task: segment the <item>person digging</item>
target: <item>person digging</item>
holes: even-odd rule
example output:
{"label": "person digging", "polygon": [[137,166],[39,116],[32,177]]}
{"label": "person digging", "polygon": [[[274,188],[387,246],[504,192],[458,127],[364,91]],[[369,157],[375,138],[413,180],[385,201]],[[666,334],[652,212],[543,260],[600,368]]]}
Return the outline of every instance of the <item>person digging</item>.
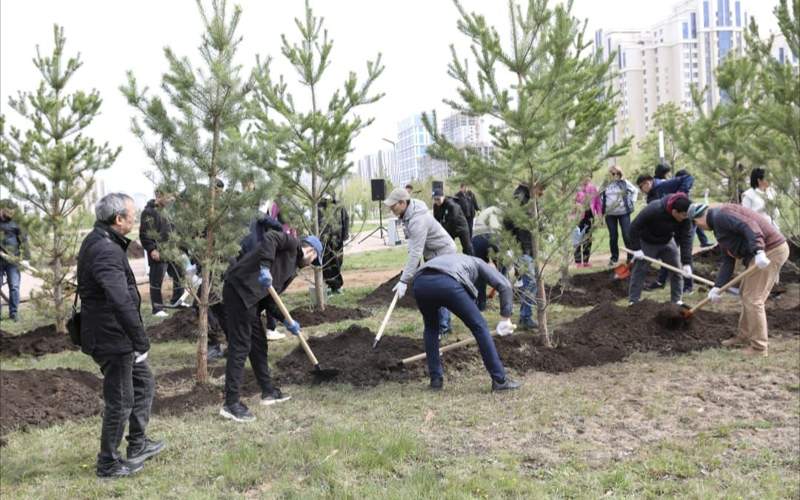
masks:
{"label": "person digging", "polygon": [[[429,212],[424,202],[416,199],[411,199],[408,191],[402,188],[396,188],[390,193],[389,197],[384,200],[384,204],[403,222],[408,243],[408,258],[399,281],[392,289],[400,299],[404,296],[422,258],[429,260],[438,256],[457,253],[454,241],[442,226]],[[449,311],[445,308],[441,308],[439,312],[439,335],[446,335],[451,331]]]}
{"label": "person digging", "polygon": [[768,328],[765,307],[765,303],[773,286],[777,281],[781,268],[788,259],[790,251],[786,239],[767,218],[751,209],[735,204],[724,204],[710,209],[704,204],[692,204],[689,210],[689,216],[699,228],[713,231],[722,254],[721,262],[714,288],[709,291],[708,296],[714,303],[721,299],[720,287],[731,279],[737,260],[741,260],[744,266],[754,265],[758,269],[743,278],[740,285],[740,294],[742,306],[737,335],[722,342],[725,347],[744,347],[742,354],[767,357],[768,353]]}
{"label": "person digging", "polygon": [[261,311],[266,310],[270,316],[283,320],[288,331],[295,335],[299,334],[301,328],[297,321],[287,321],[267,292],[272,286],[279,294],[286,290],[296,275],[298,269],[312,264],[319,267],[322,245],[318,238],[310,236],[301,240],[282,232],[270,231],[263,235],[263,239],[227,269],[223,289],[228,335],[228,352],[225,375],[224,404],[219,413],[222,417],[239,422],[247,422],[255,420],[254,416],[240,400],[240,391],[244,370],[244,364],[248,355],[257,381],[261,390],[261,404],[268,405],[285,401],[290,398],[273,385],[269,372],[267,342],[264,326],[260,318]]}
{"label": "person digging", "polygon": [[438,334],[440,309],[446,308],[458,317],[470,330],[477,341],[484,365],[491,377],[492,383],[491,387],[493,392],[518,389],[520,384],[508,378],[500,360],[485,319],[476,305],[477,292],[476,285],[479,281],[487,282],[499,292],[501,305],[501,319],[496,329],[497,335],[504,336],[513,333],[515,326],[510,322],[513,311],[513,290],[509,281],[495,269],[481,259],[461,254],[449,254],[430,259],[417,271],[413,281],[413,293],[424,320],[424,341],[430,379],[430,389],[441,390],[443,386],[443,370],[439,352],[440,338]]}
{"label": "person digging", "polygon": [[[684,275],[691,276],[691,264],[692,224],[688,217],[688,212],[691,201],[684,193],[675,193],[658,200],[652,201],[639,213],[630,226],[630,242],[634,263],[629,286],[629,305],[639,302],[650,263],[644,259],[645,256],[663,261],[664,263],[683,270]],[[683,275],[670,270],[670,299],[673,304],[682,305]]]}

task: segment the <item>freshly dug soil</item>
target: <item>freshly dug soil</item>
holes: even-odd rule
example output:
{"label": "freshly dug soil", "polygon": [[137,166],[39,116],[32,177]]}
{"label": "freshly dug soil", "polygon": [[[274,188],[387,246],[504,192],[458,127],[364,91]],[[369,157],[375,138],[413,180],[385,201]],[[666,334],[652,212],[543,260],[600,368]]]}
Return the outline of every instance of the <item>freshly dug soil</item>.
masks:
{"label": "freshly dug soil", "polygon": [[68,369],[51,369],[47,370],[0,370],[0,392],[4,401],[0,406],[0,435],[15,429],[22,429],[34,426],[44,426],[99,414],[103,407],[101,392],[102,380],[90,372]]}
{"label": "freshly dug soil", "polygon": [[[391,303],[394,297],[394,293],[392,289],[399,281],[402,273],[399,273],[389,280],[378,286],[375,290],[359,301],[359,305],[367,307],[388,307]],[[417,309],[417,305],[410,287],[413,283],[409,283],[407,292],[403,298],[399,300],[396,307],[400,307],[412,309]]]}
{"label": "freshly dug soil", "polygon": [[[719,247],[714,247],[710,249],[693,255],[693,267],[698,275],[714,281],[718,272],[721,254]],[[780,278],[780,282],[775,288],[778,293],[786,290],[782,286],[791,283],[796,283],[800,281],[800,247],[789,240],[790,255],[788,260],[781,269]]]}
{"label": "freshly dug soil", "polygon": [[0,356],[13,357],[26,355],[41,356],[47,354],[61,352],[67,350],[75,350],[78,348],[73,345],[67,334],[60,334],[56,332],[55,325],[46,325],[19,335],[14,335],[0,330]]}
{"label": "freshly dug soil", "polygon": [[162,398],[157,395],[153,402],[152,411],[154,414],[179,416],[208,406],[221,405],[223,400],[223,392],[221,388],[208,384],[200,385],[194,384],[188,392],[184,392]]}
{"label": "freshly dug soil", "polygon": [[[195,310],[190,308],[172,310],[169,318],[147,329],[148,338],[152,341],[159,342],[178,341],[187,340],[194,341],[197,337],[197,314]],[[224,337],[224,335],[215,322],[209,322],[209,328],[219,332],[220,337]]]}
{"label": "freshly dug soil", "polygon": [[328,305],[324,311],[320,311],[312,310],[307,307],[298,307],[290,312],[292,318],[298,322],[302,326],[314,326],[326,323],[334,323],[346,320],[358,320],[370,316],[370,313],[361,309],[356,309],[342,308]]}
{"label": "freshly dug soil", "polygon": [[607,270],[592,273],[578,274],[571,276],[569,285],[565,287],[560,283],[547,289],[548,301],[568,306],[580,307],[615,301],[628,296],[629,279],[623,280],[614,280],[614,270]]}

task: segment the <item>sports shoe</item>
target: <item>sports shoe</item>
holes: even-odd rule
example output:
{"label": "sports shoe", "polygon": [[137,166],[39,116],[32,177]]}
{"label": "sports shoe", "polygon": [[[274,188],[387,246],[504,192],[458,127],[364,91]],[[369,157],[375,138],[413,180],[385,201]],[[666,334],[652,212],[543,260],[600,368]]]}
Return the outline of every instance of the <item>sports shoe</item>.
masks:
{"label": "sports shoe", "polygon": [[220,344],[208,346],[207,357],[207,361],[214,361],[224,358],[224,353],[222,347]]}
{"label": "sports shoe", "polygon": [[168,317],[169,315],[166,311],[162,310],[155,312],[153,314],[154,317],[163,318]]}
{"label": "sports shoe", "polygon": [[539,324],[535,319],[531,318],[524,319],[520,318],[518,325],[518,328],[522,330],[526,330],[530,331],[538,329]]}
{"label": "sports shoe", "polygon": [[745,345],[745,340],[739,337],[739,336],[735,336],[728,339],[722,341],[721,344],[722,346],[727,347],[741,346]]}
{"label": "sports shoe", "polygon": [[103,479],[116,479],[131,476],[137,473],[143,469],[143,463],[132,463],[119,459],[110,465],[102,466],[98,463],[96,470],[97,477]]}
{"label": "sports shoe", "polygon": [[287,401],[292,398],[291,396],[283,394],[281,390],[277,388],[274,388],[270,390],[263,392],[261,397],[260,404],[266,406]]}
{"label": "sports shoe", "polygon": [[650,291],[664,288],[666,284],[656,281],[645,285],[644,288],[645,291]]}
{"label": "sports shoe", "polygon": [[337,289],[332,289],[330,290],[331,294],[336,295],[342,294],[342,288],[335,288]]}
{"label": "sports shoe", "polygon": [[432,378],[430,382],[430,384],[429,388],[434,391],[438,391],[442,390],[443,386],[443,378]]}
{"label": "sports shoe", "polygon": [[190,294],[189,290],[184,290],[183,294],[176,300],[172,302],[172,307],[176,308],[181,307],[185,307],[186,302],[190,295]]}
{"label": "sports shoe", "polygon": [[240,402],[237,402],[231,405],[224,405],[218,413],[225,418],[230,419],[236,422],[241,422],[241,423],[254,421],[256,418],[244,404]]}
{"label": "sports shoe", "polygon": [[452,334],[452,328],[448,328],[439,332],[439,339],[441,340],[446,338],[451,332]]}
{"label": "sports shoe", "polygon": [[768,350],[764,349],[765,350],[756,349],[752,347],[744,347],[740,352],[744,355],[750,357],[768,357]]}
{"label": "sports shoe", "polygon": [[521,384],[506,377],[506,378],[503,382],[499,382],[493,379],[492,382],[492,392],[506,391],[511,390],[515,390],[520,388]]}
{"label": "sports shoe", "polygon": [[609,261],[608,266],[611,267],[616,267],[618,264],[618,260],[616,259],[610,258]]}
{"label": "sports shoe", "polygon": [[129,445],[127,451],[128,462],[134,464],[140,464],[158,454],[165,448],[165,443],[162,441],[158,441],[145,438],[144,444],[132,450],[132,449]]}
{"label": "sports shoe", "polygon": [[286,335],[275,330],[267,330],[266,333],[266,337],[268,341],[275,341],[283,339],[287,336]]}

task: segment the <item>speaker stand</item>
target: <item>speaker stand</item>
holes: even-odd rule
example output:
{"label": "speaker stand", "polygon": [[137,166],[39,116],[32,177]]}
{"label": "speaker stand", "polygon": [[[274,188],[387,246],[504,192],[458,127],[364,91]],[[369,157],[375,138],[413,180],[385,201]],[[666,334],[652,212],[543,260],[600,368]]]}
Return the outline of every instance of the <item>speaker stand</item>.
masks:
{"label": "speaker stand", "polygon": [[379,208],[379,226],[362,239],[359,243],[362,243],[372,236],[374,233],[379,231],[381,240],[384,240],[383,232],[388,230],[383,226],[382,217],[382,212],[381,201],[378,202]]}

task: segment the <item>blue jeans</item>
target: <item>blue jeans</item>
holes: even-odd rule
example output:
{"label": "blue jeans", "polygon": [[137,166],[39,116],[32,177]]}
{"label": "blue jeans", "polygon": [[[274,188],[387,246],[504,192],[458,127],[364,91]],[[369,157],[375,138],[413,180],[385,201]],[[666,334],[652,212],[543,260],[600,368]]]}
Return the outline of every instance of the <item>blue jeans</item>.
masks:
{"label": "blue jeans", "polygon": [[532,321],[533,306],[536,302],[536,275],[532,257],[524,254],[520,259],[517,264],[522,283],[522,287],[520,290],[520,322],[525,323]]}
{"label": "blue jeans", "polygon": [[[625,246],[629,248],[629,240],[630,218],[629,214],[616,216],[614,215],[605,215],[606,224],[609,232],[609,242],[611,257],[612,260],[616,262],[619,260],[619,234],[617,224],[619,226]],[[627,262],[631,262],[632,254],[627,254]]]}
{"label": "blue jeans", "polygon": [[445,309],[453,312],[469,328],[476,340],[486,369],[494,380],[501,382],[505,380],[505,371],[497,352],[486,321],[478,309],[474,300],[463,286],[453,278],[447,275],[433,271],[428,271],[416,276],[413,283],[413,293],[424,320],[424,341],[430,379],[443,378],[443,370],[439,353],[439,310]]}
{"label": "blue jeans", "polygon": [[[18,312],[18,308],[20,300],[20,274],[18,266],[12,264],[4,260],[0,259],[0,288],[2,288],[5,279],[7,279],[9,290],[9,312],[11,317],[15,317]],[[0,309],[0,316],[2,312]]]}

